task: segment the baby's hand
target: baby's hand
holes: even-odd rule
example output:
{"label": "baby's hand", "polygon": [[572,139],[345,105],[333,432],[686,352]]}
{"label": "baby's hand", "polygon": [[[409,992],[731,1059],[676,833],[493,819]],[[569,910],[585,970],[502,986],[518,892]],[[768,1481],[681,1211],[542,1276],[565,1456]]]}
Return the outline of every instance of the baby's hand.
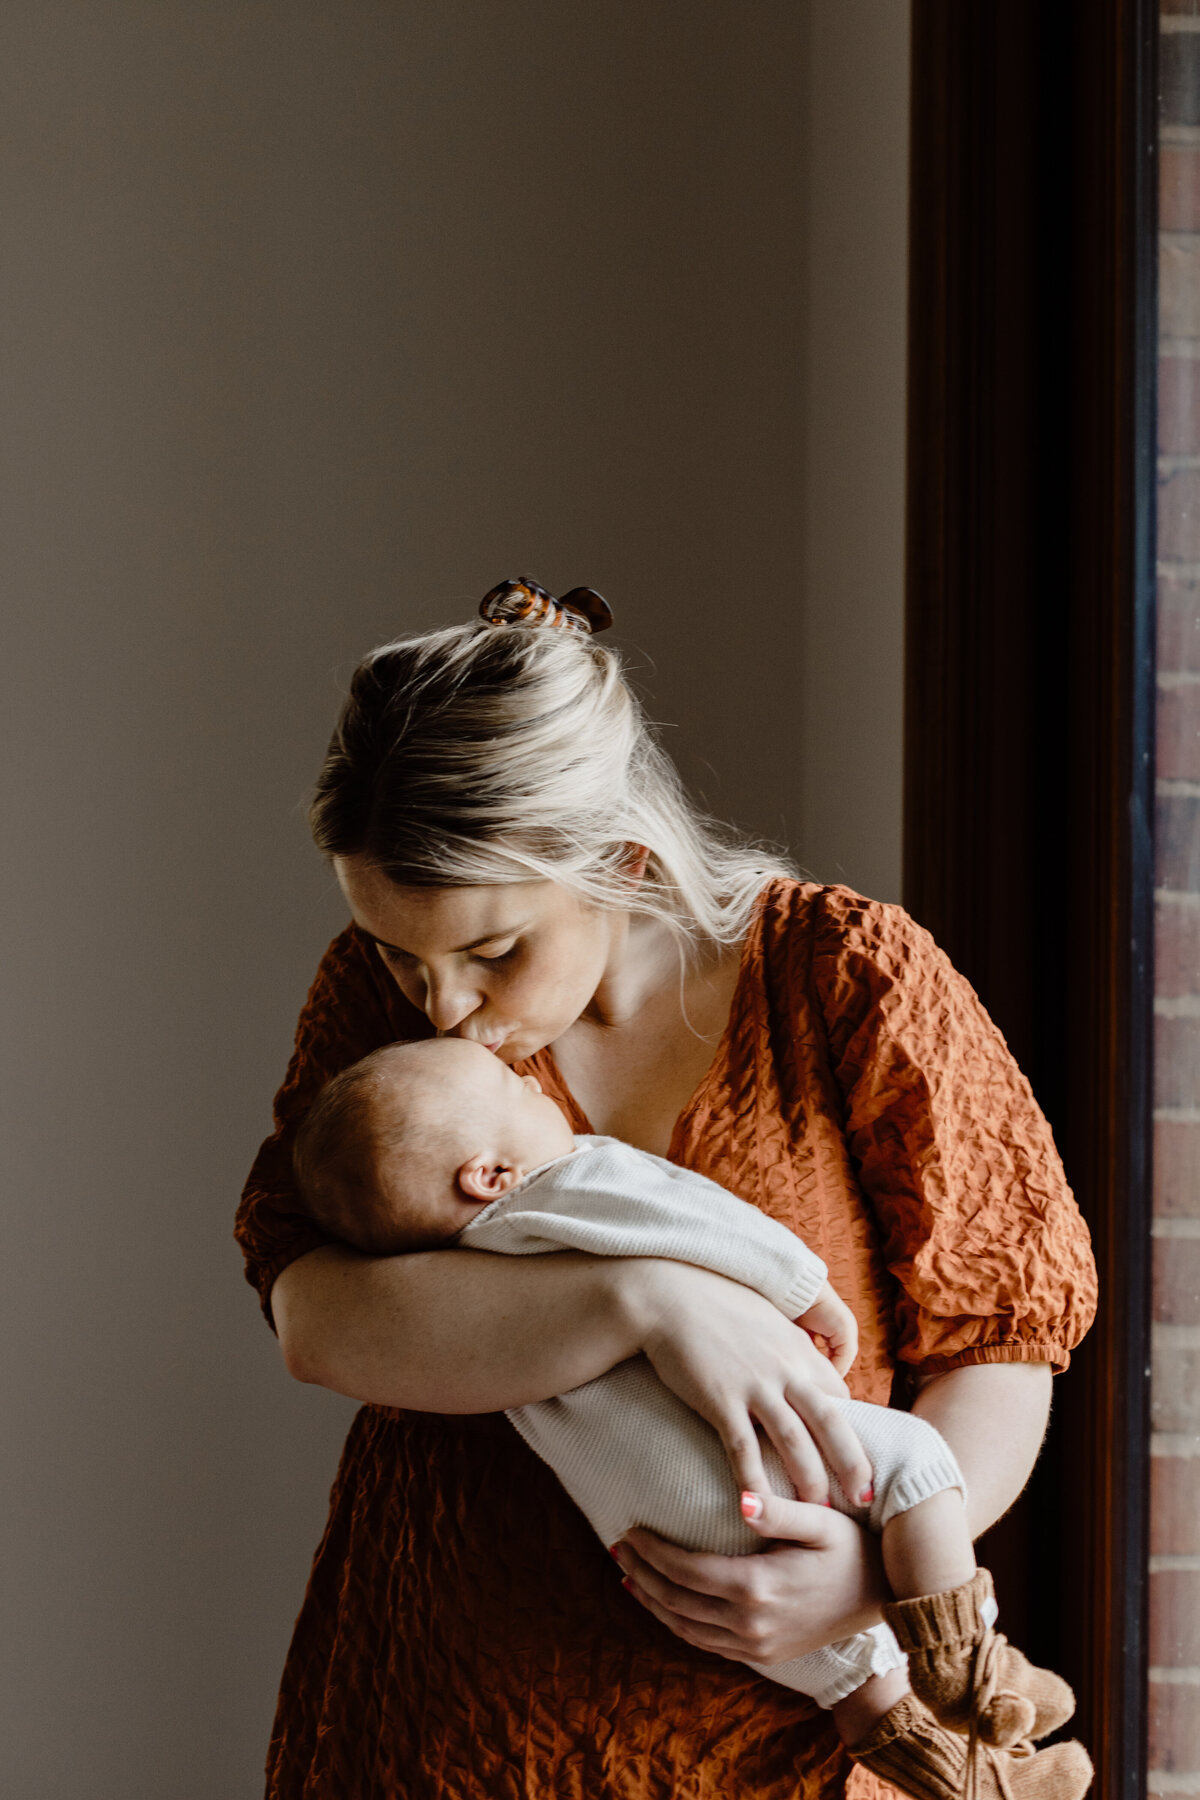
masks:
{"label": "baby's hand", "polygon": [[795,1321],[812,1336],[824,1340],[827,1352],[838,1374],[843,1376],[854,1362],[858,1347],[858,1329],[854,1314],[826,1281],[814,1304]]}

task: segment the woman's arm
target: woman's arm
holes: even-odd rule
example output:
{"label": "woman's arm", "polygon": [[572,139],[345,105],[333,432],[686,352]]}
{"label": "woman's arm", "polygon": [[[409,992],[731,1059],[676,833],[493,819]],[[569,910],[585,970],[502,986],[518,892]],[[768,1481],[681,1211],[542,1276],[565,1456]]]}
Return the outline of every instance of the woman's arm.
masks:
{"label": "woman's arm", "polygon": [[[876,1622],[886,1592],[875,1540],[844,1515],[810,1505],[768,1498],[762,1518],[751,1526],[772,1543],[764,1556],[728,1558],[686,1552],[645,1531],[632,1531],[617,1555],[635,1596],[668,1627],[691,1644],[731,1657],[769,1663],[801,1655]],[[913,1409],[940,1429],[956,1454],[968,1485],[968,1517],[975,1537],[1006,1511],[1025,1486],[1043,1439],[1049,1407],[1051,1374],[1047,1364],[998,1363],[963,1367],[927,1380]]]}
{"label": "woman's arm", "polygon": [[927,1379],[922,1385],[912,1410],[936,1426],[955,1453],[967,1483],[967,1509],[972,1538],[978,1537],[1005,1513],[1025,1488],[1044,1439],[1050,1409],[1052,1374],[1049,1364],[1016,1362],[969,1365]]}
{"label": "woman's arm", "polygon": [[637,1327],[614,1261],[573,1254],[505,1258],[461,1249],[383,1258],[366,1256],[342,1246],[328,1246],[305,1255],[282,1272],[272,1288],[272,1308],[286,1365],[294,1377],[370,1403],[444,1413],[486,1413],[543,1399],[587,1381],[639,1350]]}
{"label": "woman's arm", "polygon": [[592,1257],[572,1252],[522,1257],[454,1250],[387,1258],[370,1258],[340,1246],[326,1246],[295,1261],[277,1278],[272,1291],[273,1311],[288,1368],[296,1378],[375,1404],[446,1413],[478,1413],[529,1404],[571,1389],[643,1350],[664,1382],[718,1431],[740,1486],[765,1486],[758,1426],[774,1441],[797,1488],[809,1498],[823,1499],[829,1490],[822,1454],[852,1492],[870,1480],[869,1465],[834,1401],[847,1393],[841,1378],[808,1337],[758,1293],[702,1268],[665,1259]]}

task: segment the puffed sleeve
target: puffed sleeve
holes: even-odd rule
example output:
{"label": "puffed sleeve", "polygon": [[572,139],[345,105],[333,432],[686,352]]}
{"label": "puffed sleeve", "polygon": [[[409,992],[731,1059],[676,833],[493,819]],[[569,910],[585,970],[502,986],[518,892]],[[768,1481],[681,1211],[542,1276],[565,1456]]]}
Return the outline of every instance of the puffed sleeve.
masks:
{"label": "puffed sleeve", "polygon": [[274,1104],[274,1131],[261,1146],[243,1192],[235,1224],[235,1236],[244,1254],[246,1279],[258,1289],[264,1313],[273,1327],[269,1296],[276,1277],[294,1260],[331,1240],[305,1212],[292,1177],[292,1146],[298,1126],[329,1078],[373,1050],[399,1038],[427,1035],[430,1027],[422,1015],[406,1003],[380,963],[374,947],[352,926],[332,942],[322,959],[298,1023],[293,1054]]}
{"label": "puffed sleeve", "polygon": [[925,931],[899,907],[865,900],[843,887],[821,893],[814,926],[813,984],[828,1036],[831,1073],[843,1099],[846,1142],[865,1196],[879,1220],[886,1263],[898,1283],[897,1359],[929,1375],[974,1362],[1038,1361],[1062,1370],[1095,1315],[1096,1278],[1088,1231],[1069,1188],[1047,1123],[1003,1039],[973,990]]}

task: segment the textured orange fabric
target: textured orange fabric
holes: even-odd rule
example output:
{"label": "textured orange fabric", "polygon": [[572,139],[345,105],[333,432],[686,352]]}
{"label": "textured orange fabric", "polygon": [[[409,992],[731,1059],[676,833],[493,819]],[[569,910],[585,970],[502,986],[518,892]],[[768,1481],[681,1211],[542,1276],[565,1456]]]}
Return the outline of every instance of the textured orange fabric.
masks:
{"label": "textured orange fabric", "polygon": [[[621,1591],[618,1573],[556,1481],[500,1415],[468,1420],[365,1406],[353,1422],[285,1670],[267,1769],[270,1800],[731,1800],[823,1800],[842,1790],[850,1766],[826,1718],[805,1699],[678,1641]],[[794,1229],[828,1262],[831,1282],[857,1313],[862,1348],[849,1382],[855,1397],[887,1403],[897,1361],[931,1372],[978,1361],[1035,1360],[1063,1367],[1094,1313],[1095,1281],[1087,1234],[1031,1091],[970,987],[907,914],[840,889],[780,881],[769,886],[747,941],[727,1029],[708,1073],[677,1123],[669,1153]],[[291,1261],[325,1240],[300,1209],[289,1175],[290,1135],[328,1076],[386,1041],[429,1033],[428,1023],[404,1001],[367,940],[351,927],[328,950],[300,1022],[296,1051],[276,1104],[276,1133],[262,1148],[244,1194],[236,1231],[266,1308],[272,1279]],[[576,1131],[589,1128],[545,1050],[526,1065],[563,1104]],[[875,1779],[857,1769],[853,1792],[865,1796]]]}

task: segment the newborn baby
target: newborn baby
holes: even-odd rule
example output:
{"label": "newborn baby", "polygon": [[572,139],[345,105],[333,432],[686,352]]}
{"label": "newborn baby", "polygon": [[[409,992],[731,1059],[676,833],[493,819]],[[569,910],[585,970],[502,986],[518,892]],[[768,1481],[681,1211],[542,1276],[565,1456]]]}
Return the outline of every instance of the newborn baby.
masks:
{"label": "newborn baby", "polygon": [[[312,1216],[336,1237],[371,1255],[393,1255],[458,1245],[507,1254],[574,1251],[674,1259],[702,1266],[753,1288],[838,1354],[852,1317],[826,1280],[826,1266],[792,1232],[706,1178],[612,1138],[573,1135],[556,1102],[481,1046],[456,1038],[387,1046],[332,1079],[302,1125],[294,1153],[298,1183]],[[831,1710],[854,1756],[921,1800],[957,1793],[961,1763],[930,1716],[987,1744],[992,1787],[1026,1800],[1078,1800],[1090,1783],[1090,1763],[1078,1744],[1008,1757],[1004,1749],[1058,1728],[1074,1710],[1070,1689],[1055,1674],[1034,1668],[992,1628],[996,1614],[988,1572],[976,1568],[963,1502],[963,1479],[948,1445],[926,1421],[901,1411],[845,1400],[834,1403],[872,1462],[874,1484],[848,1495],[830,1469],[831,1505],[880,1534],[893,1601],[883,1609],[888,1623],[788,1662],[759,1670]],[[744,1521],[762,1513],[758,1496],[737,1494],[718,1434],[660,1381],[646,1357],[639,1356],[565,1395],[511,1410],[506,1416],[555,1473],[607,1547],[640,1524],[689,1549],[739,1555],[764,1547]],[[795,1490],[769,1442],[763,1452],[772,1489],[790,1498]]]}

